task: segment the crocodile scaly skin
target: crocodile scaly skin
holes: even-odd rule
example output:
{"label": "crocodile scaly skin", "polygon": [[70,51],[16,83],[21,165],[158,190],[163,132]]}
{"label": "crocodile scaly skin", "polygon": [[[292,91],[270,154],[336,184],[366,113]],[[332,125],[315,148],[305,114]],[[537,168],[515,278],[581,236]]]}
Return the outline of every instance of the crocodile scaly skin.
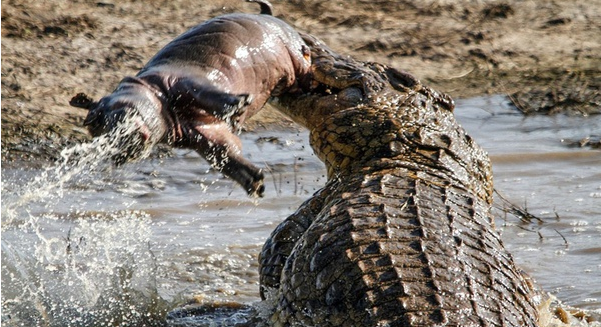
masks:
{"label": "crocodile scaly skin", "polygon": [[305,34],[304,39],[312,48],[315,89],[302,95],[284,95],[274,102],[276,107],[310,130],[310,142],[316,154],[325,164],[329,175],[326,185],[276,228],[266,243],[260,257],[262,294],[272,296],[276,304],[269,324],[282,326],[537,326],[538,314],[534,300],[536,294],[515,264],[495,230],[491,209],[493,187],[491,165],[487,155],[454,119],[452,99],[423,85],[410,75],[383,65],[361,62],[335,54],[319,41]]}

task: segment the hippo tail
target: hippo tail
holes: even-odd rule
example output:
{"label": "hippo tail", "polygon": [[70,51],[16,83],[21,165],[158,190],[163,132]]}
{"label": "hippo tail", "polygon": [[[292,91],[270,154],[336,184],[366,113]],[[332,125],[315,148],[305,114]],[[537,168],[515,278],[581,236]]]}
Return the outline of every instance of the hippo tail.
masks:
{"label": "hippo tail", "polygon": [[254,2],[259,4],[260,6],[260,14],[268,15],[273,16],[273,8],[270,2],[266,0],[247,0],[247,2]]}

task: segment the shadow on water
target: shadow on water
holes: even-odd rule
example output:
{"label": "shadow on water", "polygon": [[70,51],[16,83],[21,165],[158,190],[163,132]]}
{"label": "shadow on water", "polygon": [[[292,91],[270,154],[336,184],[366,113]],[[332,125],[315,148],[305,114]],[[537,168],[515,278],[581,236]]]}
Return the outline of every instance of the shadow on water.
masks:
{"label": "shadow on water", "polygon": [[[266,169],[266,193],[263,199],[250,199],[241,188],[212,170],[204,160],[191,151],[177,150],[172,158],[148,159],[114,168],[110,160],[115,154],[111,137],[63,150],[62,161],[42,170],[2,169],[2,326],[189,326],[234,325],[247,322],[250,310],[269,310],[258,305],[258,251],[275,226],[325,183],[325,170],[309,147],[306,132],[267,132],[242,134],[244,153],[253,163]],[[582,138],[601,130],[600,119],[571,117],[523,117],[508,107],[503,97],[487,97],[458,101],[456,115],[466,129],[490,154],[493,161],[496,189],[508,200],[540,219],[525,220],[504,212],[502,202],[497,200],[497,227],[517,262],[544,288],[572,307],[601,312],[601,151],[565,147],[561,140]]]}

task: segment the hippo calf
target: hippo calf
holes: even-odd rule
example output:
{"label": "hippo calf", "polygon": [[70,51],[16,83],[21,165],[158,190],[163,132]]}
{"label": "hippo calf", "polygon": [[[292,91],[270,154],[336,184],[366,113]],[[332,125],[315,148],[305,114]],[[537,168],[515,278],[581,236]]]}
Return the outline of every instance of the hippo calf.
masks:
{"label": "hippo calf", "polygon": [[271,16],[271,6],[266,0],[256,0],[261,6],[261,14],[228,14],[211,19],[194,27],[171,41],[152,58],[135,77],[125,77],[112,93],[95,102],[83,94],[78,94],[69,102],[73,106],[90,109],[84,122],[94,137],[110,132],[129,117],[136,130],[127,141],[124,151],[126,157],[133,157],[142,149],[158,142],[163,142],[178,147],[195,149],[214,167],[243,186],[249,195],[262,195],[264,188],[262,171],[241,156],[241,140],[235,135],[243,121],[261,109],[269,98],[296,90],[310,70],[310,51],[296,31],[283,21]]}

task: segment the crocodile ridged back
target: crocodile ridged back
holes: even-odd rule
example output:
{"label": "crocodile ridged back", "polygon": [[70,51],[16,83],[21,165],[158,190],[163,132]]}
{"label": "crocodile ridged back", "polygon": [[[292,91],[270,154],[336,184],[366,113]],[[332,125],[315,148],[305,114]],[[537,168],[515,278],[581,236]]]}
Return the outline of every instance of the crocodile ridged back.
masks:
{"label": "crocodile ridged back", "polygon": [[414,172],[402,169],[397,169],[349,180],[341,180],[337,185],[345,185],[339,191],[330,195],[329,199],[336,199],[326,206],[299,240],[287,261],[282,274],[281,294],[276,312],[277,320],[285,325],[293,321],[307,326],[536,326],[536,311],[529,287],[514,265],[511,257],[503,248],[501,240],[492,227],[487,203],[466,193],[463,189],[433,185],[424,180],[413,178]]}
{"label": "crocodile ridged back", "polygon": [[447,96],[430,89],[406,75],[381,65],[358,62],[333,55],[313,41],[314,51],[320,56],[316,62],[318,80],[341,90],[334,94],[283,98],[279,104],[285,112],[309,128],[311,145],[328,170],[328,184],[274,230],[260,254],[262,289],[273,289],[276,305],[270,321],[276,326],[504,326],[522,327],[537,326],[538,314],[534,300],[537,294],[515,265],[495,229],[491,212],[493,186],[491,165],[488,156],[467,134],[453,118],[453,101]]}

